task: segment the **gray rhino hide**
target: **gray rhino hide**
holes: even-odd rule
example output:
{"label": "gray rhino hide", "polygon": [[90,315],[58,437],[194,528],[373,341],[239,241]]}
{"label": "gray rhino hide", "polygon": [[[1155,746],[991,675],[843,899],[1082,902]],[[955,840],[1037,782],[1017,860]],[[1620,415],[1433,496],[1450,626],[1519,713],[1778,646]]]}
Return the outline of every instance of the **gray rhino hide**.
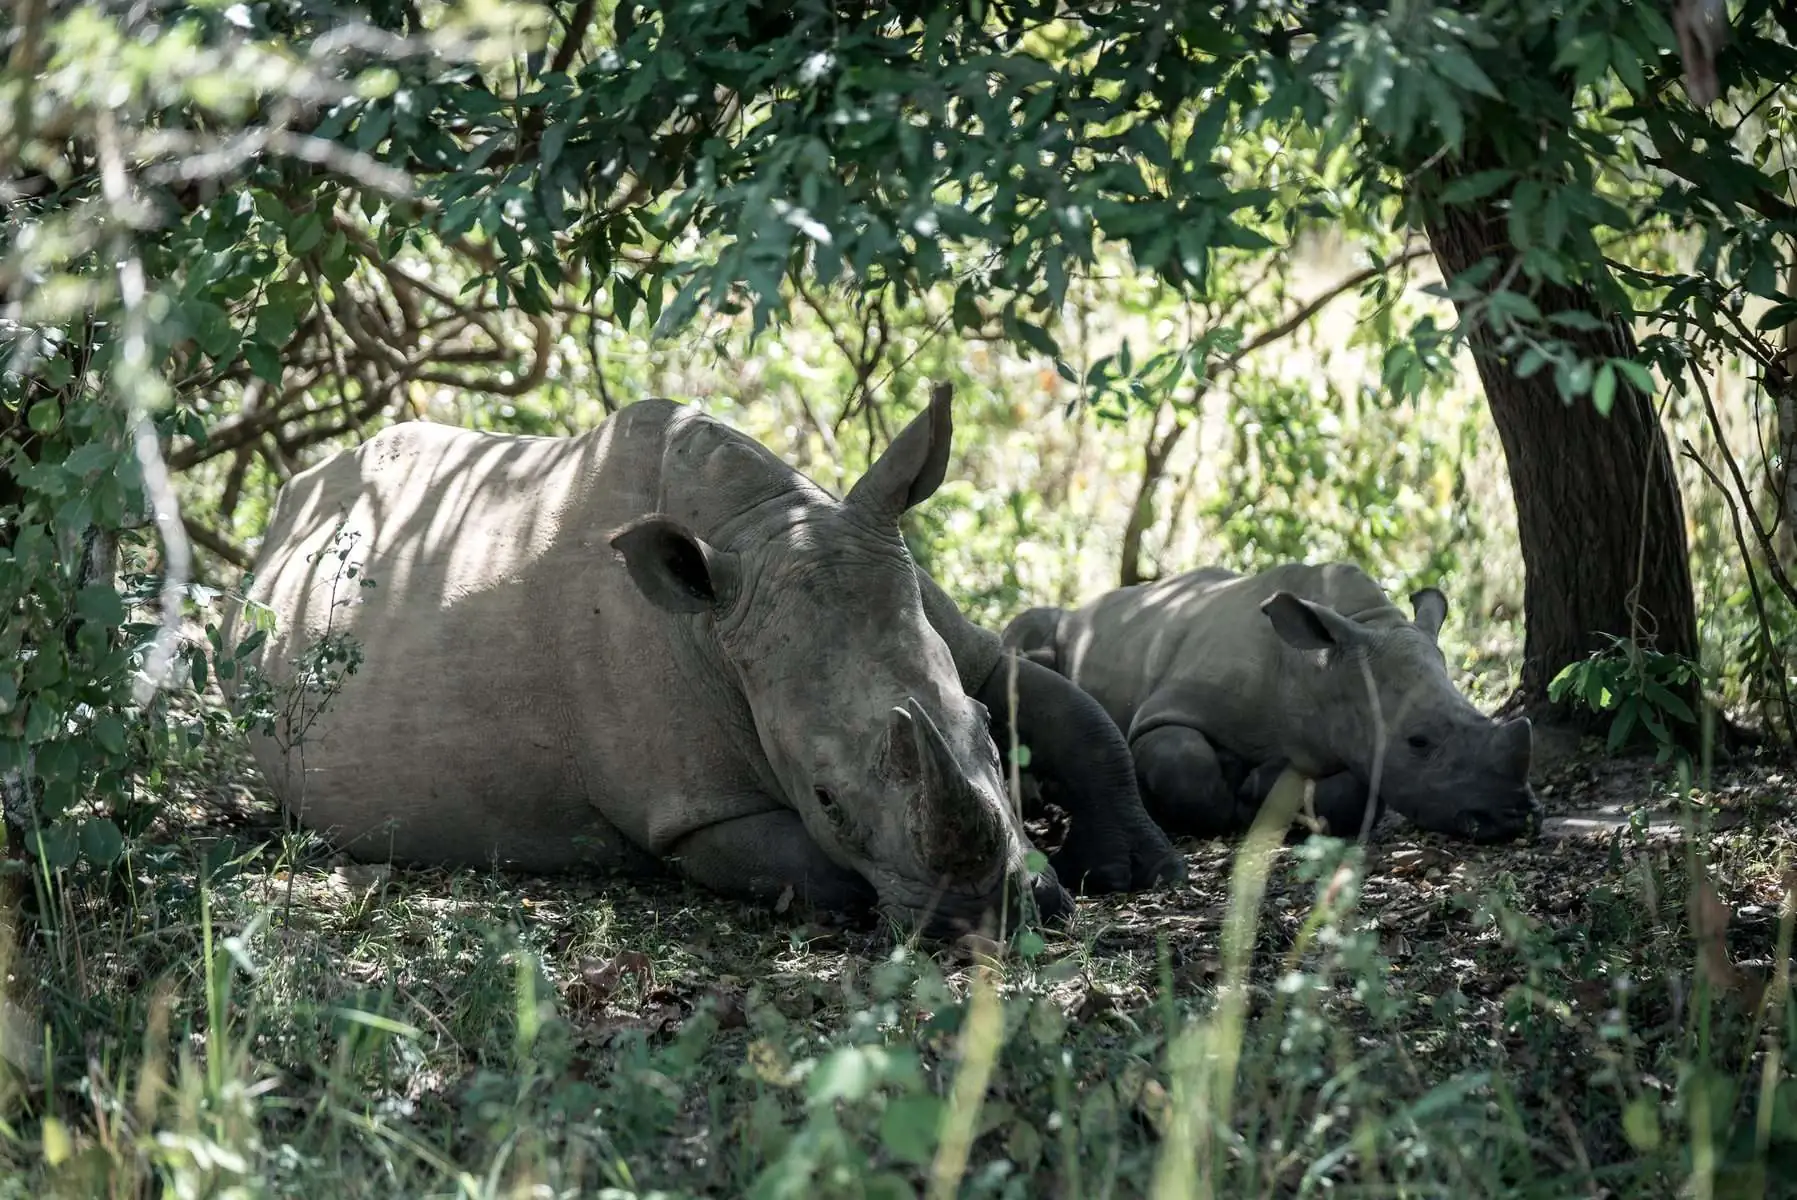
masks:
{"label": "gray rhino hide", "polygon": [[1377,798],[1425,827],[1485,841],[1517,835],[1531,823],[1537,807],[1527,782],[1531,733],[1526,719],[1499,724],[1481,714],[1455,689],[1436,641],[1448,602],[1433,588],[1412,597],[1418,619],[1409,619],[1362,570],[1352,565],[1287,563],[1245,578],[1223,568],[1202,568],[1148,584],[1114,590],[1078,609],[1035,608],[1020,615],[1004,631],[1006,646],[1064,674],[1094,698],[1127,734],[1147,810],[1169,833],[1203,835],[1243,829],[1286,764],[1318,782],[1318,806],[1337,835],[1358,832],[1378,742],[1362,663],[1372,675],[1385,734]]}
{"label": "gray rhino hide", "polygon": [[634,403],[582,437],[503,436],[420,422],[401,424],[295,477],[279,495],[248,598],[273,610],[279,625],[249,660],[279,686],[292,676],[292,659],[324,634],[351,634],[365,658],[312,723],[290,719],[252,745],[263,775],[290,812],[361,858],[513,867],[639,869],[668,858],[701,885],[745,897],[772,898],[788,886],[818,905],[851,909],[872,899],[893,917],[931,929],[961,929],[1026,889],[1050,912],[1070,904],[1051,871],[1031,880],[983,707],[965,695],[950,649],[927,621],[897,518],[936,489],[945,472],[950,428],[946,395],[915,421],[840,502],[747,437],[689,407],[658,399]]}

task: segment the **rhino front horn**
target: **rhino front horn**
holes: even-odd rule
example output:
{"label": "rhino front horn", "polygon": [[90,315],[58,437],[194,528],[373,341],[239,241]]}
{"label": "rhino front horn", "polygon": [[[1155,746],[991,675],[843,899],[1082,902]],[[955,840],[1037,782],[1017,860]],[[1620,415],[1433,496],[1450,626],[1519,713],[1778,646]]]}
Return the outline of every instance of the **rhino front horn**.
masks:
{"label": "rhino front horn", "polygon": [[1525,717],[1518,717],[1499,726],[1498,733],[1501,760],[1509,773],[1519,779],[1526,779],[1531,769],[1532,755],[1532,723]]}
{"label": "rhino front horn", "polygon": [[922,851],[928,863],[979,868],[994,860],[999,852],[998,830],[977,790],[968,781],[947,740],[925,709],[912,697],[900,711],[912,734],[912,751],[918,771],[918,802],[924,814]]}

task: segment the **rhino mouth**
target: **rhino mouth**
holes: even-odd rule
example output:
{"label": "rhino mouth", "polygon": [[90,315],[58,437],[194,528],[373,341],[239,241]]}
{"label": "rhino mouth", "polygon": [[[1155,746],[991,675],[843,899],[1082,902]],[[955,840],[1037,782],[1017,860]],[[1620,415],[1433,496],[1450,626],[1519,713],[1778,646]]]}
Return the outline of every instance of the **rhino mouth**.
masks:
{"label": "rhino mouth", "polygon": [[967,889],[944,885],[932,886],[907,879],[894,878],[876,883],[878,911],[902,926],[918,929],[927,937],[956,937],[969,932],[997,930],[1002,919],[1005,929],[1016,930],[1032,915],[1043,923],[1059,923],[1073,912],[1073,899],[1050,870],[1034,877],[1011,876],[988,887]]}
{"label": "rhino mouth", "polygon": [[1519,838],[1534,839],[1539,833],[1540,806],[1531,793],[1526,793],[1522,801],[1504,807],[1467,810],[1458,815],[1450,832],[1476,844],[1488,844],[1511,841]]}
{"label": "rhino mouth", "polygon": [[1445,796],[1432,796],[1430,805],[1401,805],[1394,796],[1392,804],[1420,828],[1477,844],[1492,844],[1524,838],[1531,841],[1538,834],[1541,808],[1531,789],[1526,787],[1518,791],[1508,791],[1496,797],[1470,803],[1462,796],[1453,803],[1444,803]]}

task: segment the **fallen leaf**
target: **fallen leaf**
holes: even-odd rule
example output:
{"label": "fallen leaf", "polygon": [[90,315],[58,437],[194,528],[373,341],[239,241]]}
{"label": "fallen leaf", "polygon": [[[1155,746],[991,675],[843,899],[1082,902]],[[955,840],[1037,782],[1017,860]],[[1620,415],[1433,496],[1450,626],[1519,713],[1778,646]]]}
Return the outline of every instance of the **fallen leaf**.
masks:
{"label": "fallen leaf", "polygon": [[564,987],[564,998],[572,1009],[600,1012],[611,1002],[626,975],[637,977],[640,987],[646,988],[653,983],[653,967],[648,957],[640,952],[626,951],[609,960],[585,959],[579,965],[576,976]]}
{"label": "fallen leaf", "polygon": [[1167,1090],[1157,1079],[1149,1078],[1144,1080],[1136,1099],[1136,1111],[1157,1136],[1164,1137],[1172,1115],[1170,1095]]}
{"label": "fallen leaf", "polygon": [[710,1002],[711,1008],[719,1029],[733,1029],[746,1027],[747,1023],[742,994],[733,988],[714,988],[706,992],[704,999]]}
{"label": "fallen leaf", "polygon": [[968,932],[960,936],[955,943],[957,950],[974,960],[985,959],[995,961],[1002,959],[1005,951],[1004,945],[992,938],[978,932]]}
{"label": "fallen leaf", "polygon": [[1733,915],[1707,878],[1700,878],[1693,885],[1690,900],[1690,918],[1693,934],[1697,942],[1699,972],[1718,991],[1737,996],[1750,1008],[1758,1008],[1765,989],[1764,981],[1740,969],[1729,957],[1726,944],[1726,928]]}
{"label": "fallen leaf", "polygon": [[1095,985],[1088,984],[1087,990],[1075,1014],[1075,1023],[1083,1025],[1092,1021],[1103,1015],[1118,1010],[1115,998]]}

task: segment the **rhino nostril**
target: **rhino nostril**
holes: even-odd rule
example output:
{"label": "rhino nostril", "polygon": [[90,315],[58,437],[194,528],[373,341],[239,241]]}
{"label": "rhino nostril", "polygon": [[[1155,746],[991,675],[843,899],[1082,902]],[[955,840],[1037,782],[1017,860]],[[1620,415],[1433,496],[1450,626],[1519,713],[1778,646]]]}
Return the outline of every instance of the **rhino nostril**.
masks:
{"label": "rhino nostril", "polygon": [[818,787],[814,789],[814,796],[822,812],[833,821],[840,819],[840,811],[834,794],[828,788]]}

